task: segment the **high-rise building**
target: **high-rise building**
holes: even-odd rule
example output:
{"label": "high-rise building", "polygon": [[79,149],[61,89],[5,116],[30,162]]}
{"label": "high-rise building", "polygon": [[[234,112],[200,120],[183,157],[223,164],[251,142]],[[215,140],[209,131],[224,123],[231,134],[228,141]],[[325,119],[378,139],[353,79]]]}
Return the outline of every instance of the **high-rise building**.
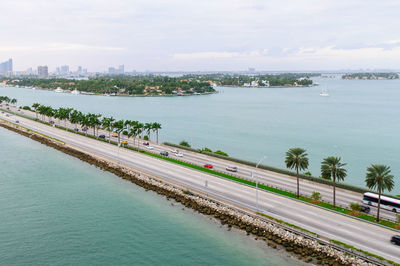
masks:
{"label": "high-rise building", "polygon": [[64,75],[69,74],[69,66],[67,65],[63,65],[65,66],[61,66],[60,71],[61,74]]}
{"label": "high-rise building", "polygon": [[115,73],[116,75],[116,69],[113,67],[109,67],[108,70],[108,74],[114,75]]}
{"label": "high-rise building", "polygon": [[118,74],[124,74],[124,65],[120,65],[118,69]]}
{"label": "high-rise building", "polygon": [[46,66],[38,66],[38,70],[37,68],[38,73],[38,77],[43,78],[47,78],[48,76],[48,67]]}
{"label": "high-rise building", "polygon": [[81,74],[82,72],[82,67],[80,66],[79,65],[77,70],[78,74]]}
{"label": "high-rise building", "polygon": [[7,73],[8,72],[12,72],[13,70],[13,62],[11,58],[9,60],[4,62],[0,63],[0,75],[3,75]]}

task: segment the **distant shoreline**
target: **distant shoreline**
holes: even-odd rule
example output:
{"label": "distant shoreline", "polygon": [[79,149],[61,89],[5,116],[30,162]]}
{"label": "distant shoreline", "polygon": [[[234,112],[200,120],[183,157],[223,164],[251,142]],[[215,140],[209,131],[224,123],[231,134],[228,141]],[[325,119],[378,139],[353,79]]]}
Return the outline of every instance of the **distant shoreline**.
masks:
{"label": "distant shoreline", "polygon": [[[153,95],[137,94],[133,95],[125,94],[105,94],[89,92],[85,92],[79,91],[79,93],[77,94],[73,94],[73,95],[88,95],[95,96],[116,97],[172,97],[193,96],[197,96],[208,95],[218,93],[218,91],[210,92],[199,93],[187,94],[177,94],[165,95],[167,94],[159,95]],[[16,86],[6,85],[3,87],[21,88],[23,89],[40,90],[48,91],[56,93],[72,94],[72,91],[70,90],[64,90],[60,92],[56,92],[55,90],[44,88],[38,87],[20,86]]]}

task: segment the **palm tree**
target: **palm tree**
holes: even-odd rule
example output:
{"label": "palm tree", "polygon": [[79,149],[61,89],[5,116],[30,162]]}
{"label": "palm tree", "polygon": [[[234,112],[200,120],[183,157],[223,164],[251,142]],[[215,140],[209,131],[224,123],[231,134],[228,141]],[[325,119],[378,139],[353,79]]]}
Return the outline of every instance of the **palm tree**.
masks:
{"label": "palm tree", "polygon": [[50,123],[50,118],[53,117],[54,117],[55,110],[50,106],[46,106],[46,110],[45,114],[48,118]]}
{"label": "palm tree", "polygon": [[17,101],[18,100],[14,98],[11,100],[11,104],[16,105]]}
{"label": "palm tree", "polygon": [[323,160],[321,164],[321,174],[322,178],[327,179],[332,179],[333,183],[333,206],[336,207],[335,200],[336,193],[335,192],[336,184],[336,180],[338,181],[342,181],[346,178],[347,173],[346,169],[342,168],[347,164],[340,162],[341,158],[339,157],[335,157],[331,156],[324,159]]}
{"label": "palm tree", "polygon": [[79,124],[80,124],[82,129],[85,128],[84,133],[85,131],[85,135],[87,135],[88,127],[90,126],[90,122],[89,117],[88,115],[82,114],[80,118]]}
{"label": "palm tree", "polygon": [[40,105],[39,103],[35,103],[31,105],[33,106],[32,107],[35,111],[36,115],[36,119],[38,119],[38,112],[37,114],[38,108]]}
{"label": "palm tree", "polygon": [[112,125],[118,135],[118,144],[120,144],[120,136],[121,132],[125,129],[124,121],[123,120],[119,120],[115,122]]}
{"label": "palm tree", "polygon": [[296,169],[297,179],[297,198],[299,198],[299,170],[304,170],[308,168],[308,164],[309,164],[307,156],[306,150],[305,150],[301,148],[291,148],[286,153],[286,157],[285,161],[286,165],[287,168],[291,169],[295,168]]}
{"label": "palm tree", "polygon": [[[136,134],[135,139],[136,137],[136,136],[140,136],[144,130],[144,124],[139,122],[140,123],[136,123],[135,128],[136,126]],[[139,139],[138,141],[138,150],[139,148]]]}
{"label": "palm tree", "polygon": [[152,129],[156,134],[157,144],[158,142],[158,132],[161,128],[161,124],[156,122],[155,121],[152,125]]}
{"label": "palm tree", "polygon": [[370,189],[377,189],[378,193],[378,205],[377,218],[377,222],[379,222],[380,216],[380,209],[381,195],[384,191],[385,190],[391,191],[393,189],[394,185],[394,176],[390,174],[391,171],[389,166],[378,164],[372,164],[371,166],[367,168],[366,180],[366,186]]}
{"label": "palm tree", "polygon": [[113,128],[112,125],[115,120],[113,117],[108,117],[110,118],[104,117],[101,122],[102,126],[102,129],[106,129],[108,132],[109,133],[108,137],[109,143],[111,140],[111,132]]}
{"label": "palm tree", "polygon": [[76,125],[81,121],[83,116],[84,116],[80,111],[74,110],[73,110],[70,115],[70,122],[75,125],[75,129],[77,129]]}
{"label": "palm tree", "polygon": [[144,126],[144,130],[146,130],[146,135],[148,136],[148,140],[150,140],[150,135],[152,128],[152,123],[145,123]]}

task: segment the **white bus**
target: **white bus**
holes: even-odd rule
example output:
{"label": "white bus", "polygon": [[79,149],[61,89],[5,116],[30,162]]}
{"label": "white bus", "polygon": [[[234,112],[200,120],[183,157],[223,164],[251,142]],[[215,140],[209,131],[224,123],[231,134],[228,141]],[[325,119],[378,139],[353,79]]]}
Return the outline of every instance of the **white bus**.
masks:
{"label": "white bus", "polygon": [[[400,201],[399,199],[395,199],[381,195],[381,208],[384,209],[394,212],[399,212],[400,214]],[[368,192],[364,193],[363,202],[363,203],[372,206],[378,206],[378,195],[373,193]]]}

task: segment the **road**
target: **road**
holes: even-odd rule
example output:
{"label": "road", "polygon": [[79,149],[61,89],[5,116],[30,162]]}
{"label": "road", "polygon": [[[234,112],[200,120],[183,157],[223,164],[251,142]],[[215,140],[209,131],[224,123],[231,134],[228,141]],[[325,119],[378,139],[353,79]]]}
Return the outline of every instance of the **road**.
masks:
{"label": "road", "polygon": [[[295,177],[281,174],[237,163],[198,153],[185,150],[180,150],[184,157],[178,157],[170,151],[176,148],[160,144],[150,142],[151,149],[143,145],[143,141],[139,141],[139,145],[142,149],[159,154],[162,151],[168,151],[170,157],[197,165],[202,166],[207,163],[212,164],[214,170],[226,173],[245,179],[251,180],[251,171],[254,173],[252,182],[258,180],[258,182],[269,186],[296,193],[297,189],[297,182]],[[300,193],[310,198],[314,191],[321,193],[322,200],[326,202],[333,203],[333,194],[331,186],[300,179]],[[350,203],[362,203],[363,194],[337,188],[336,191],[336,204],[342,207],[349,208]],[[381,209],[381,217],[388,220],[396,221],[396,214],[390,211]],[[65,126],[70,129],[81,128],[79,125],[72,124],[68,122],[62,121],[60,125]],[[128,145],[133,146],[135,141],[132,138],[128,139],[121,134],[121,141],[124,140],[128,141]],[[238,172],[234,173],[226,171],[227,166],[234,166],[238,167]],[[35,118],[35,113],[24,110],[20,110],[25,114]],[[97,135],[103,134],[108,138],[109,132],[99,129]],[[371,207],[370,215],[376,215],[377,208]],[[88,129],[87,134],[93,135],[93,129]],[[18,108],[10,107],[13,112],[18,112]],[[117,141],[117,137],[111,137],[112,140]],[[134,146],[138,146],[138,141],[136,141]],[[267,163],[268,158],[262,162]],[[61,122],[56,120],[57,124]]]}
{"label": "road", "polygon": [[[63,141],[68,144],[125,164],[161,177],[194,189],[208,193],[225,200],[248,208],[255,209],[256,202],[255,197],[256,193],[254,188],[250,187],[172,163],[129,150],[120,148],[114,145],[92,139],[29,120],[24,118],[18,117],[19,122],[22,126]],[[261,212],[296,225],[331,239],[343,242],[400,263],[400,247],[391,245],[389,241],[393,231],[347,217],[271,193],[260,191],[259,196],[258,208]],[[8,117],[4,114],[0,114],[0,118],[14,122],[16,117]],[[205,185],[207,180],[207,188]]]}

